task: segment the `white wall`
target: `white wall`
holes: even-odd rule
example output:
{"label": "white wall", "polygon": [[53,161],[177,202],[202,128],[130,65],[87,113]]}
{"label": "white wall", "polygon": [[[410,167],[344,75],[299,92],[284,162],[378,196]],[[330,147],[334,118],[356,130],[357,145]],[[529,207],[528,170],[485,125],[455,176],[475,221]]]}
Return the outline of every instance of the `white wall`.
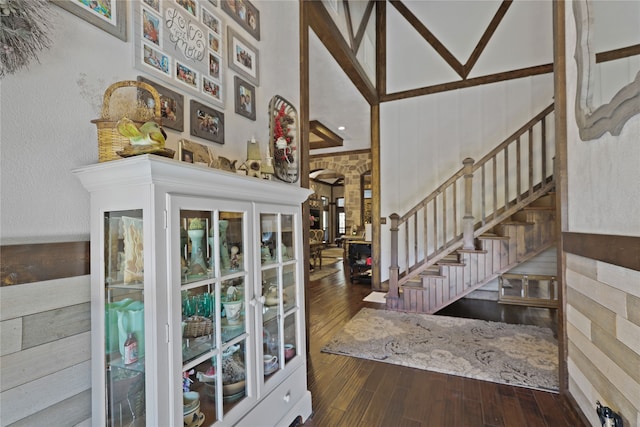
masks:
{"label": "white wall", "polygon": [[[97,162],[97,131],[91,120],[99,117],[98,106],[107,87],[118,80],[135,80],[138,75],[147,76],[133,66],[133,31],[129,31],[129,42],[125,43],[62,9],[52,5],[53,47],[39,56],[40,61],[14,75],[6,76],[0,83],[0,158],[1,182],[0,244],[87,240],[89,232],[89,197],[70,170]],[[260,51],[260,86],[256,88],[257,121],[251,121],[234,113],[233,100],[233,72],[225,69],[225,145],[213,144],[215,154],[242,161],[246,158],[246,141],[253,136],[261,143],[263,153],[267,152],[268,127],[267,108],[272,95],[280,94],[299,107],[299,2],[280,0],[265,1],[255,0],[254,5],[260,10],[261,40],[257,42],[218,7],[218,15]],[[168,146],[176,149],[179,138],[185,138],[206,144],[205,140],[190,136],[188,129],[188,105],[191,97],[185,95],[185,134],[169,130]]]}
{"label": "white wall", "polygon": [[[619,235],[640,236],[640,172],[638,168],[640,157],[640,116],[635,116],[627,122],[619,136],[615,137],[607,133],[597,140],[581,141],[575,118],[574,104],[577,88],[577,64],[573,58],[576,42],[576,28],[573,16],[573,10],[568,4],[566,26],[567,32],[567,99],[568,103],[567,120],[568,182],[569,186],[568,231]],[[638,69],[628,71],[634,76]]]}
{"label": "white wall", "polygon": [[[89,240],[89,196],[70,171],[98,161],[96,126],[89,122],[99,116],[98,106],[107,87],[116,81],[134,79],[142,73],[133,67],[132,40],[126,43],[52,5],[53,47],[40,55],[40,63],[0,81],[0,245],[8,244]],[[91,425],[91,388],[89,314],[78,309],[89,305],[89,276],[76,277],[0,288],[0,322],[2,382],[0,389],[0,425]],[[246,141],[255,135],[266,154],[268,134],[267,108],[271,97],[277,93],[299,106],[299,14],[297,1],[252,1],[260,9],[261,41],[254,44],[260,52],[260,86],[256,88],[257,121],[251,121],[234,113],[232,90],[226,90],[225,127],[225,145],[214,145],[216,154],[243,161],[246,156]],[[188,135],[188,116],[185,112],[185,133],[181,135],[168,129],[168,146],[175,149],[180,137],[208,143]],[[218,15],[248,40],[249,36],[220,10]],[[57,330],[44,338],[37,322],[43,322]],[[227,89],[233,86],[233,73],[227,70],[225,77]],[[28,330],[43,339],[34,343]],[[87,327],[78,331],[80,322]],[[189,97],[185,97],[185,107],[189,104]]]}
{"label": "white wall", "polygon": [[[625,425],[640,425],[640,377],[638,369],[640,365],[640,321],[637,316],[640,309],[640,271],[634,270],[568,253],[565,270],[566,284],[566,304],[569,391],[584,413],[593,427],[601,426],[595,411],[596,399],[622,415]],[[640,171],[637,164],[640,159],[640,114],[633,117],[627,122],[619,136],[612,136],[608,133],[596,140],[581,141],[576,123],[574,104],[577,88],[577,65],[573,57],[576,44],[576,29],[571,2],[565,4],[566,43],[567,129],[568,223],[563,231],[632,236],[640,237]]]}

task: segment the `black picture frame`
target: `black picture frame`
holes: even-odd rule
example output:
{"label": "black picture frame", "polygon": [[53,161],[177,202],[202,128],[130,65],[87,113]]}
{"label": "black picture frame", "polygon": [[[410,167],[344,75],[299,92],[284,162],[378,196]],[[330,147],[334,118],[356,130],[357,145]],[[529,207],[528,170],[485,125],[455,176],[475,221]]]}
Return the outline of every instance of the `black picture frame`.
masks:
{"label": "black picture frame", "polygon": [[[161,107],[162,127],[172,129],[180,132],[184,131],[184,96],[157,83],[139,75],[136,80],[149,84],[157,91],[161,99]],[[147,91],[143,90],[138,90],[138,98],[147,105],[149,105],[149,100],[153,101],[153,99]]]}
{"label": "black picture frame", "polygon": [[244,29],[253,37],[258,41],[260,40],[260,16],[259,11],[249,0],[221,0],[221,8],[239,24]]}
{"label": "black picture frame", "polygon": [[195,100],[190,100],[190,134],[203,139],[220,144],[224,144],[224,113],[203,104]]}
{"label": "black picture frame", "polygon": [[[256,97],[255,87],[248,82],[237,76],[234,76],[234,88],[235,112],[240,115],[254,121],[256,120],[256,104],[255,95]],[[247,97],[251,100],[247,102]]]}

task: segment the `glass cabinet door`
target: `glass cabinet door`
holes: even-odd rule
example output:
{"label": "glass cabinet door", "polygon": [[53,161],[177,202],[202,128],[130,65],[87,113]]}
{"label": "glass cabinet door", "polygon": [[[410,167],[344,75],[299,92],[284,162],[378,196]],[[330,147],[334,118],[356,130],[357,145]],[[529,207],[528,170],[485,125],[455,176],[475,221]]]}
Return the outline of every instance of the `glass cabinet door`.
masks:
{"label": "glass cabinet door", "polygon": [[142,209],[129,211],[113,211],[104,213],[105,259],[105,339],[107,396],[106,401],[107,425],[145,425],[145,363],[144,278],[144,242]]}
{"label": "glass cabinet door", "polygon": [[249,348],[245,314],[246,288],[249,276],[245,255],[247,226],[247,212],[242,210],[179,210],[180,231],[180,249],[174,253],[180,253],[180,292],[182,332],[182,389],[184,426],[212,425],[223,419],[225,414],[247,395],[246,371],[248,367],[247,354]]}
{"label": "glass cabinet door", "polygon": [[297,268],[294,226],[294,215],[277,213],[261,213],[260,218],[261,289],[263,338],[262,355],[262,373],[264,381],[268,381],[273,375],[283,368],[296,354],[297,325],[295,320],[298,309],[296,288],[297,284]]}

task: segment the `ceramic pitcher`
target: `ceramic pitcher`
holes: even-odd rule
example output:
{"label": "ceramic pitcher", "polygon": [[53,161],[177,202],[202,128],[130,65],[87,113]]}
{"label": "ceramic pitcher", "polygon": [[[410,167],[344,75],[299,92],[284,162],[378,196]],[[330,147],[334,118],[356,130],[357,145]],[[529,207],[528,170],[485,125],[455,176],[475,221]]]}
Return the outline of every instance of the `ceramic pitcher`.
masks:
{"label": "ceramic pitcher", "polygon": [[106,304],[105,333],[105,348],[107,353],[111,353],[119,350],[119,338],[118,315],[118,311],[123,309],[134,301],[128,297],[122,300]]}
{"label": "ceramic pitcher", "polygon": [[129,333],[134,332],[138,342],[137,346],[138,350],[138,357],[144,357],[144,304],[139,301],[135,301],[122,308],[117,311],[118,341],[120,354],[124,355],[124,344]]}

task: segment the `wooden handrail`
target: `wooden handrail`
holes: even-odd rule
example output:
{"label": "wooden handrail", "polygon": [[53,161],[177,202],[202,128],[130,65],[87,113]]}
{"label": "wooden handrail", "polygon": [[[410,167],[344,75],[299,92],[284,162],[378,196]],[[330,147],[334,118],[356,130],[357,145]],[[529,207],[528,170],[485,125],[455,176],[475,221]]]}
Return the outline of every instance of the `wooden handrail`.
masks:
{"label": "wooden handrail", "polygon": [[452,176],[421,201],[419,202],[411,209],[405,214],[400,217],[399,222],[403,223],[409,218],[415,214],[419,209],[423,207],[431,201],[438,195],[442,193],[443,191],[454,183],[460,178],[464,176],[464,167],[459,170]]}
{"label": "wooden handrail", "polygon": [[[547,171],[547,157],[546,118],[555,110],[552,103],[488,153],[477,162],[469,158],[465,159],[464,166],[403,215],[391,214],[391,261],[389,283],[390,297],[398,298],[398,287],[410,280],[453,251],[462,247],[467,250],[474,249],[475,238],[552,188],[553,184],[553,171]],[[464,206],[463,217],[459,216],[457,206]],[[539,126],[541,130],[537,139],[533,129]],[[510,164],[510,157],[515,158],[515,165]],[[539,170],[533,169],[537,163],[541,165]],[[400,257],[401,246],[405,257]],[[527,144],[527,149],[522,149],[522,144]],[[473,202],[475,193],[478,200]]]}
{"label": "wooden handrail", "polygon": [[475,163],[474,172],[504,149],[508,145],[526,132],[528,132],[533,126],[539,122],[550,113],[554,110],[554,104],[552,103],[541,112],[506,139],[481,159]]}

